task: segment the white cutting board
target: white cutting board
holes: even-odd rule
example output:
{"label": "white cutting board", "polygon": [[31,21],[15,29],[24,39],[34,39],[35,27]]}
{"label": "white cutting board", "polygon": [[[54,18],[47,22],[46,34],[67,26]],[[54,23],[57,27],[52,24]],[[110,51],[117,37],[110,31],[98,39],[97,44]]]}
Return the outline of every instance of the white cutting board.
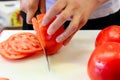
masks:
{"label": "white cutting board", "polygon": [[[94,48],[94,45],[95,39],[99,31],[95,30],[81,30],[77,32],[71,41],[67,46],[63,47],[54,55],[49,57],[50,65],[50,67],[51,71],[49,72],[48,70],[46,61],[45,56],[39,57],[41,56],[37,55],[30,57],[29,58],[17,61],[8,61],[0,57],[0,77],[4,77],[4,76],[9,78],[12,80],[89,80],[89,78],[87,72],[87,64],[89,57],[91,53]],[[11,35],[15,33],[22,32],[24,32],[21,30],[4,30],[0,38],[0,41],[2,41],[6,39]],[[32,32],[34,31],[29,31]]]}

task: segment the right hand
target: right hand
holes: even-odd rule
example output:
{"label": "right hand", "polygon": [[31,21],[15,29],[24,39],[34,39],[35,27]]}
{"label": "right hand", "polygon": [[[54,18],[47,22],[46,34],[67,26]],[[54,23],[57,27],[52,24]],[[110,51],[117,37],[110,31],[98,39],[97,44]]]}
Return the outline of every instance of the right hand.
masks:
{"label": "right hand", "polygon": [[40,9],[41,13],[45,13],[46,12],[45,5],[45,0],[20,0],[20,9],[24,12],[25,12],[27,17],[26,18],[26,22],[29,24],[33,23],[32,22],[32,20],[31,20],[35,14],[38,9]]}

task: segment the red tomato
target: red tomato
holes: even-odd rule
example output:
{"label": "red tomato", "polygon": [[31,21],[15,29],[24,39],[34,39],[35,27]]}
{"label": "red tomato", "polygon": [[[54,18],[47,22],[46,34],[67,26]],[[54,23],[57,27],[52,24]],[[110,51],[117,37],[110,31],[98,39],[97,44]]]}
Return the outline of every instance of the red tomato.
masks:
{"label": "red tomato", "polygon": [[[5,59],[10,59],[10,60],[13,60],[13,59],[19,59],[25,57],[26,55],[20,55],[21,54],[12,50],[10,47],[7,47],[8,50],[11,51],[11,52],[7,52],[5,49],[7,44],[8,44],[7,41],[5,41],[0,44],[0,54],[3,58],[5,58]],[[8,54],[12,52],[14,52],[12,54]],[[15,53],[15,54],[14,54]]]}
{"label": "red tomato", "polygon": [[103,44],[107,42],[119,42],[120,44],[120,26],[114,25],[110,26],[108,26],[108,27],[102,30],[101,30],[96,39],[95,46],[98,46]]}
{"label": "red tomato", "polygon": [[36,53],[39,53],[43,51],[37,38],[35,35],[29,32],[22,32],[24,33],[20,33],[14,34],[11,36],[5,41],[0,43],[0,55],[5,58],[10,60],[14,60],[23,58],[27,57]]}
{"label": "red tomato", "polygon": [[7,78],[3,77],[1,78],[0,79],[1,80],[10,80]]}
{"label": "red tomato", "polygon": [[49,56],[50,55],[54,54],[62,47],[63,43],[57,43],[56,41],[56,37],[62,33],[63,31],[64,33],[64,28],[62,26],[54,33],[56,34],[50,35],[47,34],[47,30],[50,24],[53,20],[46,26],[43,26],[41,23],[42,20],[45,14],[41,14],[37,16],[37,21],[34,17],[33,19],[32,22],[33,20],[33,25],[35,30],[36,30],[37,33],[39,38],[41,37],[39,37],[41,34],[42,41],[41,42],[43,43],[46,50]]}
{"label": "red tomato", "polygon": [[9,41],[9,45],[16,51],[22,53],[30,53],[28,54],[33,53],[43,50],[42,49],[40,45],[40,43],[35,35],[29,32],[21,32],[23,33],[18,33],[11,36],[10,35]]}
{"label": "red tomato", "polygon": [[120,80],[120,43],[114,42],[106,42],[106,43],[102,45],[95,48],[91,56],[90,57],[88,64],[88,74],[91,80]]}

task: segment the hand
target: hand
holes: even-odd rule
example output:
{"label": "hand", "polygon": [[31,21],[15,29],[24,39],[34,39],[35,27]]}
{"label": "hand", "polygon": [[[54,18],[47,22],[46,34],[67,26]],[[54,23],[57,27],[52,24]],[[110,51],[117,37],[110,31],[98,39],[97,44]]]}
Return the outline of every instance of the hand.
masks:
{"label": "hand", "polygon": [[27,16],[26,19],[27,23],[30,24],[32,23],[31,19],[32,19],[38,9],[40,9],[41,13],[45,13],[45,0],[20,0],[20,9],[25,12]]}
{"label": "hand", "polygon": [[66,32],[64,32],[60,35],[58,36],[56,40],[57,42],[61,42],[67,39],[69,39],[70,40],[73,35],[84,25],[85,25],[85,24],[92,13],[95,9],[106,1],[108,0],[57,0],[57,1],[46,14],[44,18],[42,23],[43,25],[47,25],[56,15],[58,15],[57,17],[49,27],[47,31],[48,34],[50,35],[54,34],[57,29],[58,31],[59,26],[63,25],[65,21],[69,18],[71,18],[71,22],[65,31]]}

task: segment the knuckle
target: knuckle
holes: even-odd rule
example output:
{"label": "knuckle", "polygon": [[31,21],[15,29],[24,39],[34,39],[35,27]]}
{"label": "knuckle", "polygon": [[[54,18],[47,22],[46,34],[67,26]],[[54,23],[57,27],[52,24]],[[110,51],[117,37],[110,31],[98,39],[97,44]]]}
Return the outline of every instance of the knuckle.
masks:
{"label": "knuckle", "polygon": [[84,17],[82,20],[82,24],[84,25],[87,21],[88,19]]}
{"label": "knuckle", "polygon": [[[78,3],[78,2],[73,1],[73,3],[71,5],[71,10],[74,10],[72,11],[79,9],[81,5],[79,4]],[[73,5],[74,5],[74,6],[73,7]]]}
{"label": "knuckle", "polygon": [[79,26],[78,25],[74,25],[71,29],[71,31],[75,32],[75,30],[76,32]]}
{"label": "knuckle", "polygon": [[64,40],[65,39],[67,38],[67,34],[63,34],[62,36]]}
{"label": "knuckle", "polygon": [[69,15],[65,13],[61,15],[61,18],[63,21],[67,20],[68,16]]}
{"label": "knuckle", "polygon": [[51,9],[55,12],[58,12],[59,8],[58,10],[58,6],[57,8],[55,4]]}
{"label": "knuckle", "polygon": [[71,31],[76,31],[78,29],[79,25],[79,21],[73,21],[71,24]]}

